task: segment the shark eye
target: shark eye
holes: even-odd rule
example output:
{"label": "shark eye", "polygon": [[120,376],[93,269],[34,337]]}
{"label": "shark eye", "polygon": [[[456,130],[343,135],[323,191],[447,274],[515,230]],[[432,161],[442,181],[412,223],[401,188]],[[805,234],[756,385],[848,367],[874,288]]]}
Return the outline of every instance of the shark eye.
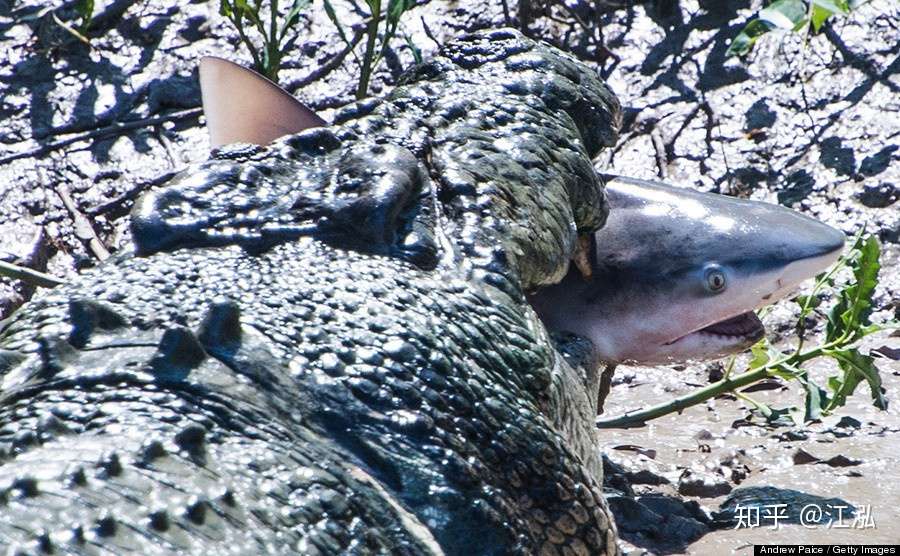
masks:
{"label": "shark eye", "polygon": [[725,290],[727,284],[725,274],[718,266],[713,266],[708,268],[705,275],[705,286],[708,291],[712,293],[719,293]]}

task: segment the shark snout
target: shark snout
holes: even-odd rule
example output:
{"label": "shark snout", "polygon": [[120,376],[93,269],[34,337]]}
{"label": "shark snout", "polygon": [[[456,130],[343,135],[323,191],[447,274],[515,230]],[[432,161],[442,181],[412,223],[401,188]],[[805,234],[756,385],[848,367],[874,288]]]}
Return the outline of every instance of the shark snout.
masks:
{"label": "shark snout", "polygon": [[838,258],[843,249],[846,237],[843,232],[819,221],[803,216],[807,220],[803,236],[800,240],[804,243],[807,254],[805,258],[821,258],[830,260],[829,265]]}
{"label": "shark snout", "polygon": [[825,271],[841,256],[845,242],[845,234],[839,230],[823,223],[801,215],[795,217],[803,222],[795,222],[793,226],[777,231],[784,234],[783,241],[787,242],[786,265],[776,274],[775,282],[771,287],[771,292],[764,296],[760,307],[790,295],[795,292],[801,283]]}
{"label": "shark snout", "polygon": [[789,260],[813,259],[831,257],[831,261],[836,260],[843,248],[845,240],[845,234],[841,231],[820,221],[784,208],[783,220],[768,233],[784,242],[786,249],[785,258]]}
{"label": "shark snout", "polygon": [[831,254],[836,253],[839,255],[842,251],[845,244],[846,238],[844,232],[826,225],[824,226],[829,229],[827,235],[823,233],[823,238],[820,247],[823,253]]}

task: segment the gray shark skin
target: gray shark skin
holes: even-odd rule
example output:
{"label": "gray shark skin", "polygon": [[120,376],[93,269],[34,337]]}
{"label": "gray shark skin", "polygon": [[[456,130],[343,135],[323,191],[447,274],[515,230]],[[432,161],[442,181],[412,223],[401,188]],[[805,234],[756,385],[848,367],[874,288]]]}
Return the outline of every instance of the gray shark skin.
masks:
{"label": "gray shark skin", "polygon": [[593,235],[588,280],[574,266],[564,280],[529,297],[547,327],[572,332],[592,340],[603,362],[663,363],[719,357],[744,350],[764,336],[762,325],[752,311],[791,294],[800,283],[823,271],[841,255],[845,234],[818,221],[778,205],[694,191],[657,182],[606,175],[606,187],[611,213],[605,226]]}
{"label": "gray shark skin", "polygon": [[594,173],[590,159],[616,140],[619,102],[593,72],[562,53],[507,30],[469,35],[446,45],[438,57],[416,68],[388,97],[362,102],[339,113],[334,125],[286,137],[264,147],[230,145],[140,200],[133,212],[134,250],[35,298],[1,326],[0,335],[0,545],[13,553],[124,554],[616,554],[615,529],[602,495],[593,421],[599,381],[596,369],[562,357],[522,293],[563,279],[580,235],[601,228],[608,214],[601,178]]}

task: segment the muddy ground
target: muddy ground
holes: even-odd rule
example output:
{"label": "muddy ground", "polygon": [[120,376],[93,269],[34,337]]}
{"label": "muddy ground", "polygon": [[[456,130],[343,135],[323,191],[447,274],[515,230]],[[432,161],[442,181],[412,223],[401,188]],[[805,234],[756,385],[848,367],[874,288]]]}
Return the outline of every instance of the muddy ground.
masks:
{"label": "muddy ground", "polygon": [[[424,0],[406,15],[403,28],[426,57],[447,39],[468,30],[526,23],[529,33],[571,51],[605,75],[627,109],[620,145],[597,161],[598,169],[644,178],[661,178],[682,186],[781,203],[820,218],[852,235],[864,226],[883,241],[884,252],[875,319],[900,317],[900,9],[892,0],[874,0],[806,42],[796,35],[766,36],[745,60],[724,57],[727,45],[761,2],[659,1],[614,10],[611,2],[532,3],[528,18],[518,10],[529,2]],[[88,47],[54,20],[77,23],[72,1],[0,0],[0,258],[66,279],[128,245],[127,212],[139,192],[162,185],[170,174],[208,156],[194,68],[200,55],[215,54],[248,64],[249,55],[218,11],[218,1],[97,1]],[[637,430],[604,432],[602,448],[625,481],[610,485],[610,496],[639,514],[620,526],[630,551],[693,554],[750,553],[753,542],[900,542],[900,417],[896,408],[900,386],[900,365],[887,357],[879,359],[891,408],[886,412],[875,411],[862,392],[839,414],[807,427],[762,426],[737,399],[720,399]],[[358,68],[317,1],[301,20],[301,38],[288,56],[280,81],[327,119],[333,110],[352,101]],[[789,525],[715,529],[704,517],[717,510],[732,488],[764,485],[845,500],[872,514],[860,527]],[[619,369],[607,410],[608,415],[657,402],[707,382],[713,365]],[[399,39],[374,78],[371,94],[379,94],[413,61],[412,51]],[[0,278],[0,318],[34,295],[34,286]],[[793,339],[793,309],[786,303],[767,316],[771,340],[785,346]],[[797,390],[774,383],[754,397],[779,405],[798,403]],[[348,2],[333,1],[350,35],[365,17]],[[628,489],[636,496],[656,500],[658,513],[647,514],[648,505],[629,507],[620,494]],[[900,348],[900,339],[883,334],[871,339],[864,349]],[[699,503],[672,510],[658,494]],[[641,530],[641,525],[657,517],[666,524]],[[816,334],[822,326],[820,314],[810,324]],[[835,370],[822,364],[814,372],[824,375]]]}

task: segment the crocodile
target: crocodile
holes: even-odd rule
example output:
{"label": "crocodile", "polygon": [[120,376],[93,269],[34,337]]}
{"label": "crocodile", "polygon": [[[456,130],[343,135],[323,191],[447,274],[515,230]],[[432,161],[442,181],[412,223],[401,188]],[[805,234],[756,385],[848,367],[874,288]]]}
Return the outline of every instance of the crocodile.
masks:
{"label": "crocodile", "polygon": [[[566,278],[527,296],[544,325],[557,333],[573,333],[590,341],[597,358],[608,365],[606,375],[619,363],[659,364],[719,358],[748,349],[765,335],[764,325],[754,311],[793,294],[801,283],[825,270],[840,257],[845,241],[844,233],[822,222],[779,205],[699,191],[654,181],[605,173],[604,184],[611,214],[602,229],[582,237]],[[218,57],[203,57],[198,66],[209,140],[214,148],[237,142],[264,145],[282,136],[325,125],[325,121],[289,93],[257,72]]]}
{"label": "crocodile", "polygon": [[436,57],[412,69],[386,97],[361,101],[338,112],[332,125],[286,136],[265,146],[229,145],[138,200],[132,214],[133,246],[64,285],[40,294],[0,326],[0,544],[13,553],[140,554],[617,554],[615,526],[601,492],[602,471],[593,423],[600,380],[590,345],[553,340],[530,306],[525,293],[562,280],[583,238],[604,225],[608,209],[602,178],[592,169],[592,157],[615,142],[621,119],[620,103],[595,72],[563,53],[508,29],[475,33],[445,44]]}

